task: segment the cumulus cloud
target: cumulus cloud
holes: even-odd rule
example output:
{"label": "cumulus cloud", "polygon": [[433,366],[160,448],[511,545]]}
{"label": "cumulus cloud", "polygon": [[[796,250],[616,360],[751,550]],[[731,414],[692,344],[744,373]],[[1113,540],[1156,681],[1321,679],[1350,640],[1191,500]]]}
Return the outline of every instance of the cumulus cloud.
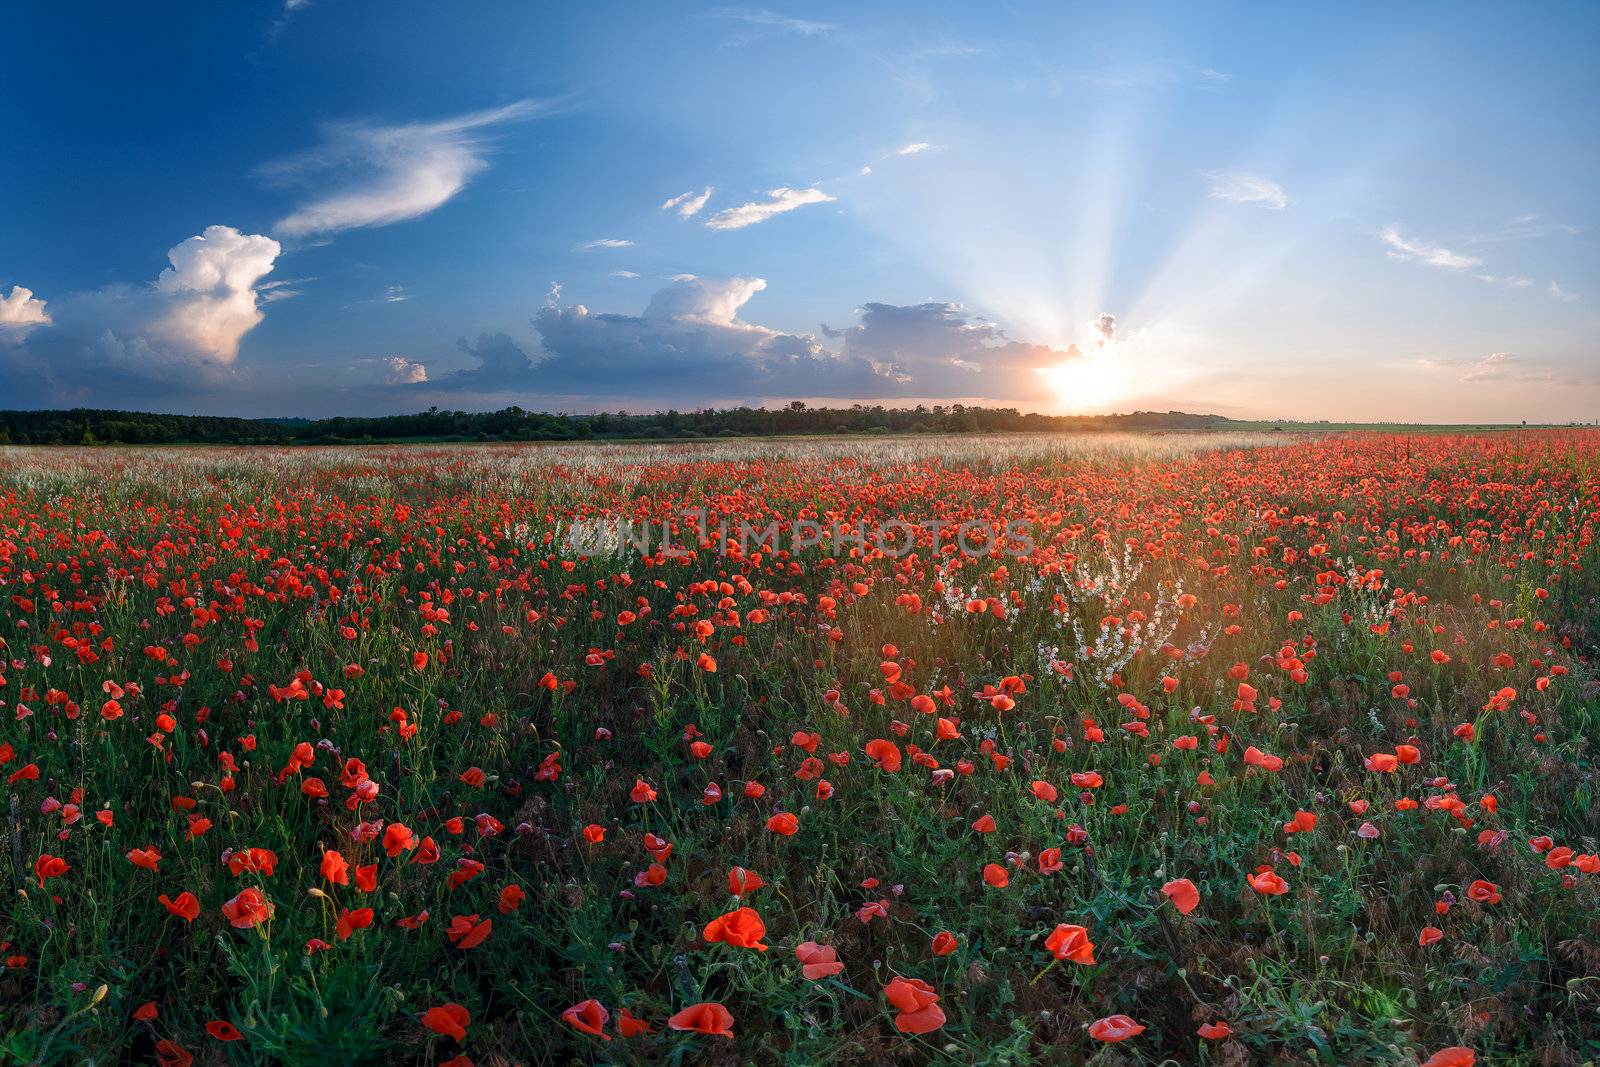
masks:
{"label": "cumulus cloud", "polygon": [[382,361],[386,368],[385,377],[386,384],[394,385],[426,383],[429,379],[425,364],[398,356],[389,356]]}
{"label": "cumulus cloud", "polygon": [[211,226],[168,251],[169,266],[149,285],[116,284],[98,290],[65,294],[51,302],[50,328],[36,331],[0,352],[0,377],[22,402],[57,404],[110,400],[125,405],[141,397],[171,402],[171,398],[229,378],[243,338],[262,321],[263,277],[272,270],[280,249],[275,240],[224,226]]}
{"label": "cumulus cloud", "polygon": [[1414,261],[1438,268],[1459,271],[1478,266],[1483,262],[1480,258],[1458,254],[1440,246],[1403,236],[1395,225],[1390,225],[1380,232],[1380,239],[1389,247],[1388,258],[1398,261]]}
{"label": "cumulus cloud", "polygon": [[18,332],[37,326],[50,324],[52,320],[46,309],[46,301],[35,297],[32,290],[14,284],[10,296],[0,296],[0,336],[7,330]]}
{"label": "cumulus cloud", "polygon": [[871,303],[859,308],[859,322],[842,330],[822,328],[823,335],[839,343],[833,352],[811,333],[785,333],[742,318],[743,309],[767,287],[764,279],[749,277],[718,279],[684,276],[654,294],[640,315],[600,313],[583,306],[545,307],[532,320],[541,340],[540,350],[531,354],[506,334],[484,334],[460,347],[475,362],[471,368],[429,379],[432,389],[480,393],[535,392],[554,395],[706,402],[800,396],[866,400],[911,397],[988,397],[1027,401],[1039,395],[1037,368],[1057,365],[1078,354],[1012,340],[994,325],[972,317],[957,304],[939,303],[905,306]]}
{"label": "cumulus cloud", "polygon": [[715,188],[708,185],[698,194],[691,190],[666,200],[661,206],[661,210],[671,210],[675,209],[680,217],[685,219],[693,217],[701,211],[709,200]]}
{"label": "cumulus cloud", "polygon": [[256,285],[272,268],[281,249],[278,242],[262,235],[246,235],[228,226],[213,226],[169,250],[170,267],[159,276],[155,289],[166,298],[169,308],[152,326],[152,331],[207,358],[230,363],[236,356],[241,338],[264,318],[258,306]]}
{"label": "cumulus cloud", "polygon": [[718,230],[739,229],[765,221],[773,216],[795,210],[806,205],[836,201],[836,197],[831,196],[816,188],[798,189],[782,187],[768,191],[767,201],[754,201],[718,212],[707,219],[706,226]]}
{"label": "cumulus cloud", "polygon": [[1109,343],[1114,339],[1116,320],[1115,316],[1107,312],[1102,312],[1089,326],[1095,336],[1097,346],[1103,346]]}
{"label": "cumulus cloud", "polygon": [[437,121],[390,126],[350,123],[330,126],[321,147],[268,168],[268,177],[283,181],[327,181],[327,175],[336,175],[336,191],[314,198],[277,222],[274,230],[289,237],[323,235],[353,228],[386,225],[427,215],[460,193],[472,178],[488,166],[485,136],[488,129],[546,111],[546,105],[530,99],[505,106]]}
{"label": "cumulus cloud", "polygon": [[1281,185],[1265,178],[1244,172],[1227,172],[1208,175],[1210,185],[1209,198],[1237,203],[1258,204],[1274,209],[1284,209],[1288,203],[1288,198]]}
{"label": "cumulus cloud", "polygon": [[842,330],[824,330],[825,334],[840,339],[842,357],[866,361],[883,379],[895,384],[885,395],[928,397],[980,397],[1009,400],[1035,400],[1039,394],[1038,370],[1081,357],[1075,346],[1060,350],[1011,338],[995,324],[971,316],[960,303],[930,302],[916,305],[865,304],[858,310],[859,324]]}

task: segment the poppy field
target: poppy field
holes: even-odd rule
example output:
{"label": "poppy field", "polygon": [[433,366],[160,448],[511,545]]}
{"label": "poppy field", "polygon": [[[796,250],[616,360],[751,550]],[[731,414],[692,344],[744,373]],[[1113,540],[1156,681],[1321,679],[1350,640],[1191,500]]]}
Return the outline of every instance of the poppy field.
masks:
{"label": "poppy field", "polygon": [[937,437],[693,444],[0,450],[0,771],[7,783],[0,942],[0,1063],[929,1064],[1584,1064],[1600,1056],[1600,431],[1439,434]]}

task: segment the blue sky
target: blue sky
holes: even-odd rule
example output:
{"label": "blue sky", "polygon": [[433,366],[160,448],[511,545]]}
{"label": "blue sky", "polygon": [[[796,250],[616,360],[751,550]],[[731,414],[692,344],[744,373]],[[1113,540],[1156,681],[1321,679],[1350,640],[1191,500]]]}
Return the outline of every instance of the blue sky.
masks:
{"label": "blue sky", "polygon": [[359,4],[337,0],[265,3],[11,7],[0,46],[0,88],[9,104],[0,166],[0,406],[113,406],[250,415],[371,414],[439,406],[587,411],[769,402],[989,402],[1051,412],[1181,408],[1245,416],[1439,421],[1592,419],[1600,413],[1600,247],[1598,9],[1592,5],[1305,5],[817,4],[765,8],[660,4]]}

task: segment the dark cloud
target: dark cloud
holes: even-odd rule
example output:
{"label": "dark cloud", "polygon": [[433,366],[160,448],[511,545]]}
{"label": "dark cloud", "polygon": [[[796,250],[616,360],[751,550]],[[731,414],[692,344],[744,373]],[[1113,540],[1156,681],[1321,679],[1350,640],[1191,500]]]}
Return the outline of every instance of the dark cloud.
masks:
{"label": "dark cloud", "polygon": [[1038,396],[1037,369],[1076,357],[1076,349],[1059,350],[1009,339],[996,325],[970,318],[959,305],[942,303],[901,306],[873,303],[861,307],[859,324],[843,329],[821,328],[824,337],[840,342],[837,353],[823,346],[814,335],[785,333],[739,319],[741,308],[766,285],[758,278],[707,279],[686,277],[657,292],[639,316],[592,312],[584,306],[542,309],[532,321],[541,338],[541,351],[531,354],[506,334],[486,334],[461,345],[477,366],[429,380],[429,389],[477,393],[528,392],[570,397],[605,397],[723,402],[736,398],[802,396],[851,400],[883,400],[904,397],[980,397],[1023,400]]}

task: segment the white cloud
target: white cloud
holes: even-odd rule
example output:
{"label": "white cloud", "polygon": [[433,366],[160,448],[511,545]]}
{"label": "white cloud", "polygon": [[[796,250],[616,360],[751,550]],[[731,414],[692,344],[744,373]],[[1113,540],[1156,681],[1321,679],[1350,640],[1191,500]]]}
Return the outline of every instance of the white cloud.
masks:
{"label": "white cloud", "polygon": [[1090,329],[1097,336],[1096,344],[1103,347],[1114,339],[1116,319],[1110,312],[1102,312],[1090,325]]}
{"label": "white cloud", "polygon": [[906,144],[897,150],[896,154],[900,156],[907,156],[929,151],[934,146],[926,142],[915,142]]}
{"label": "white cloud", "polygon": [[1581,299],[1578,295],[1562,288],[1556,281],[1552,280],[1549,284],[1547,291],[1549,296],[1557,300],[1565,302],[1573,302]]}
{"label": "white cloud", "polygon": [[0,296],[0,328],[26,329],[39,325],[48,325],[53,321],[46,309],[46,300],[35,298],[32,290],[14,284],[10,296]]}
{"label": "white cloud", "polygon": [[262,303],[269,303],[294,298],[303,295],[303,290],[291,287],[315,279],[281,279],[260,283],[255,287],[258,297]]}
{"label": "white cloud", "polygon": [[1480,258],[1458,254],[1442,247],[1419,240],[1404,237],[1393,224],[1380,232],[1380,239],[1389,246],[1388,257],[1398,261],[1415,261],[1443,269],[1458,271],[1478,266],[1483,262]]}
{"label": "white cloud", "polygon": [[838,25],[790,17],[762,9],[727,7],[707,12],[709,16],[745,23],[749,25],[768,28],[781,32],[810,36],[825,35],[836,32]]}
{"label": "white cloud", "polygon": [[1548,370],[1529,365],[1519,356],[1511,352],[1497,351],[1476,359],[1444,359],[1430,358],[1418,360],[1418,365],[1430,370],[1447,371],[1456,374],[1456,380],[1463,383],[1510,383],[1582,386],[1588,383],[1575,379],[1559,376]]}
{"label": "white cloud", "polygon": [[228,226],[209,226],[201,235],[186,239],[167,253],[171,266],[159,276],[155,288],[169,300],[169,309],[151,326],[153,332],[179,344],[204,357],[228,364],[236,357],[240,340],[263,319],[255,286],[272,268],[281,248],[276,240],[260,235],[246,235]]}
{"label": "white cloud", "polygon": [[635,272],[627,270],[617,270],[611,272],[611,276],[624,279],[636,279],[640,276]]}
{"label": "white cloud", "polygon": [[858,173],[858,176],[865,176],[869,175],[873,172],[871,165],[864,165]]}
{"label": "white cloud", "polygon": [[420,362],[412,361],[400,356],[390,356],[382,361],[388,369],[385,375],[385,382],[390,385],[423,383],[429,380],[426,365]]}
{"label": "white cloud", "polygon": [[[261,280],[273,269],[281,247],[272,238],[218,225],[177,244],[166,253],[170,265],[150,284],[113,284],[97,290],[66,293],[50,301],[48,329],[37,330],[0,349],[0,381],[35,406],[67,406],[89,402],[126,407],[193,396],[248,375],[234,367],[243,338],[263,320],[262,303],[273,295],[294,292]],[[15,290],[11,302],[26,307]]]}
{"label": "white cloud", "polygon": [[1284,209],[1288,203],[1288,198],[1282,186],[1266,178],[1243,172],[1229,172],[1208,175],[1210,185],[1209,198],[1239,203],[1256,203],[1275,209]]}
{"label": "white cloud", "polygon": [[632,247],[635,242],[625,239],[605,238],[592,241],[582,246],[579,250],[611,249]]}
{"label": "white cloud", "polygon": [[739,229],[762,222],[776,215],[794,210],[805,205],[832,202],[837,199],[815,188],[799,189],[782,187],[768,191],[768,201],[751,202],[716,213],[707,219],[706,226],[718,230]]}
{"label": "white cloud", "polygon": [[714,191],[714,187],[708,186],[700,193],[696,194],[691,190],[665,201],[661,206],[662,210],[676,209],[678,214],[682,218],[690,218],[699,213],[708,201]]}
{"label": "white cloud", "polygon": [[1569,224],[1544,222],[1536,214],[1522,214],[1512,218],[1503,226],[1493,231],[1471,235],[1463,240],[1468,246],[1531,240],[1558,235],[1573,236],[1580,232],[1578,228]]}
{"label": "white cloud", "polygon": [[406,291],[404,286],[398,285],[393,285],[387,287],[383,298],[385,303],[392,303],[404,302],[410,298]]}
{"label": "white cloud", "polygon": [[303,180],[310,174],[340,173],[349,179],[343,188],[308,202],[275,224],[275,231],[291,237],[325,234],[353,228],[386,225],[427,215],[457,195],[488,163],[482,133],[489,128],[540,113],[546,106],[530,99],[502,107],[434,122],[384,126],[349,123],[329,127],[322,147],[269,168],[268,175],[284,180]]}
{"label": "white cloud", "polygon": [[669,320],[727,327],[750,328],[737,320],[738,311],[756,293],[764,290],[767,285],[765,279],[750,277],[734,277],[726,279],[706,279],[692,277],[679,280],[670,287],[660,290],[652,297],[643,314],[645,320]]}

